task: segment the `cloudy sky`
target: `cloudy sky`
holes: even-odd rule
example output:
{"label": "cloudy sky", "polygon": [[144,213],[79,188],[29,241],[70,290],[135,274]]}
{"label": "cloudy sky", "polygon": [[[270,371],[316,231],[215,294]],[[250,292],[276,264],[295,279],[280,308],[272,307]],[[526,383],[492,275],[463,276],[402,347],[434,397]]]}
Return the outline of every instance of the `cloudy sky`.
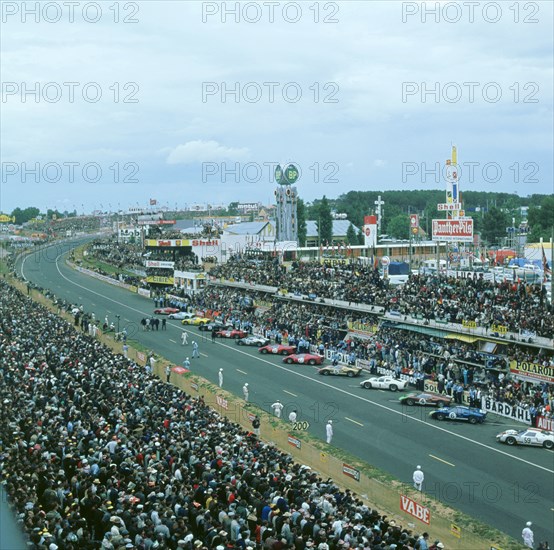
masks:
{"label": "cloudy sky", "polygon": [[72,13],[61,3],[42,3],[49,9],[30,14],[35,2],[2,2],[1,46],[1,211],[29,205],[62,209],[127,208],[154,198],[170,207],[196,203],[269,202],[273,196],[275,164],[293,162],[300,168],[299,194],[307,200],[354,190],[443,188],[441,167],[449,156],[451,143],[457,144],[463,189],[517,192],[521,195],[553,192],[553,2],[483,2],[473,10],[462,2],[343,1],[333,2],[207,2],[187,1],[120,2],[116,11],[113,2],[79,4]]}

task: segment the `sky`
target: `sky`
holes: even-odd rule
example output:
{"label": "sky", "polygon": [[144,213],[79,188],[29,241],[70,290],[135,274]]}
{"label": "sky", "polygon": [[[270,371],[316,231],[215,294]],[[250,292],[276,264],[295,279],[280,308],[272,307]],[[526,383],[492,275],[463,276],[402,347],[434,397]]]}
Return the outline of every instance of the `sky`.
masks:
{"label": "sky", "polygon": [[520,194],[553,193],[553,2],[438,2],[362,1],[240,2],[158,1],[145,2],[88,2],[69,7],[62,2],[2,2],[0,137],[1,166],[0,211],[9,212],[19,205],[82,211],[126,209],[156,199],[159,204],[180,208],[197,204],[227,204],[234,201],[270,203],[274,197],[274,166],[293,163],[299,168],[298,193],[307,201],[357,190],[444,189],[443,169],[452,144],[457,145],[461,190],[499,191]]}

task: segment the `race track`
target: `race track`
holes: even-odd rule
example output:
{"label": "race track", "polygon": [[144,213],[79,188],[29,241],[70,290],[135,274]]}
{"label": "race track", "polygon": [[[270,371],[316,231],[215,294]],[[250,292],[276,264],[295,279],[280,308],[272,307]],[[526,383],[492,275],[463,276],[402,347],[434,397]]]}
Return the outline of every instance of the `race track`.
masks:
{"label": "race track", "polygon": [[[196,327],[183,327],[179,321],[168,320],[167,331],[147,332],[138,331],[140,318],[153,314],[153,301],[73,271],[65,262],[70,245],[53,246],[31,255],[18,264],[18,270],[29,280],[52,291],[59,297],[83,307],[102,322],[107,314],[110,322],[121,315],[121,329],[126,326],[130,337],[179,365],[192,353],[190,341],[197,339],[202,358],[192,360],[192,370],[216,384],[218,368],[224,368],[224,389],[242,397],[243,382],[249,382],[250,400],[268,410],[271,403],[279,398],[285,406],[284,417],[293,409],[299,410],[299,420],[308,420],[310,433],[324,440],[326,421],[332,417],[334,426],[333,444],[409,483],[415,466],[420,463],[425,474],[424,490],[442,501],[499,529],[519,540],[526,521],[532,521],[536,541],[549,540],[552,544],[554,536],[554,452],[543,449],[505,446],[496,443],[495,434],[509,427],[520,428],[520,424],[490,414],[486,424],[477,426],[429,420],[427,409],[402,407],[398,402],[398,393],[361,389],[358,382],[363,378],[351,379],[318,376],[316,367],[284,365],[281,357],[261,356],[255,348],[240,347],[231,342],[218,340],[214,345],[208,334],[199,332]],[[180,343],[182,330],[189,331],[189,345],[184,347]]]}

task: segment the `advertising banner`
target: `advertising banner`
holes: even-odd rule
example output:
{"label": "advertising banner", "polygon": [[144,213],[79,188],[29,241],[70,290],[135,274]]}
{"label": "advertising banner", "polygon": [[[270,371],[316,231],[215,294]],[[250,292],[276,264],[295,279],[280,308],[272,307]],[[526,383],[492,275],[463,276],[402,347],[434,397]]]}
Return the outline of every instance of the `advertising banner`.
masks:
{"label": "advertising banner", "polygon": [[529,362],[512,361],[510,365],[510,371],[514,376],[535,382],[540,381],[544,381],[551,384],[554,384],[554,366],[544,366],[540,364]]}
{"label": "advertising banner", "polygon": [[359,482],[360,481],[361,473],[359,470],[354,468],[350,466],[345,463],[343,463],[343,474]]}
{"label": "advertising banner", "polygon": [[172,277],[152,276],[148,276],[146,280],[147,280],[148,283],[160,284],[173,285],[174,283],[174,278]]}
{"label": "advertising banner", "polygon": [[401,494],[400,499],[400,509],[404,512],[425,523],[428,525],[430,524],[430,510],[427,508],[421,505],[407,496]]}
{"label": "advertising banner", "polygon": [[482,404],[481,408],[486,411],[524,423],[531,426],[531,417],[529,411],[523,407],[509,405],[508,403],[500,402],[485,398],[482,399]]}
{"label": "advertising banner", "polygon": [[288,443],[298,449],[302,448],[301,447],[301,440],[297,438],[290,435],[288,435]]}
{"label": "advertising banner", "polygon": [[143,288],[138,288],[138,294],[145,297],[150,298],[151,293],[149,292],[151,291]]}
{"label": "advertising banner", "polygon": [[220,242],[218,239],[214,239],[210,240],[196,239],[191,240],[187,239],[178,239],[162,240],[149,239],[145,240],[145,247],[162,247],[166,248],[177,247],[186,247],[219,246]]}
{"label": "advertising banner", "polygon": [[443,220],[434,219],[432,222],[432,241],[451,242],[473,242],[473,219],[465,219]]}
{"label": "advertising banner", "polygon": [[537,428],[549,431],[554,432],[554,418],[549,418],[542,416],[538,416],[536,420],[536,426]]}

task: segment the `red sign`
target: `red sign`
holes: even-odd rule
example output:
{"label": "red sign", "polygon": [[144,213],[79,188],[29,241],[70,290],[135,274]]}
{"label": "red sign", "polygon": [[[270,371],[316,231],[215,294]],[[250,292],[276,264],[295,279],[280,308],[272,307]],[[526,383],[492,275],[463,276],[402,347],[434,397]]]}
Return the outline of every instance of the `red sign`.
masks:
{"label": "red sign", "polygon": [[408,514],[425,523],[428,525],[430,524],[430,513],[429,509],[421,505],[407,496],[401,495],[400,498],[400,509]]}
{"label": "red sign", "polygon": [[419,226],[419,218],[418,214],[411,214],[410,217],[410,224],[412,228],[418,228]]}
{"label": "red sign", "polygon": [[432,240],[436,241],[463,242],[473,242],[473,219],[454,219],[452,220],[432,220]]}
{"label": "red sign", "polygon": [[536,420],[536,426],[537,428],[549,431],[554,432],[554,418],[549,418],[542,416],[538,416]]}
{"label": "red sign", "polygon": [[206,241],[200,240],[193,240],[192,242],[192,246],[218,246],[219,242],[218,240],[210,240]]}
{"label": "red sign", "polygon": [[301,447],[301,440],[300,440],[297,438],[290,435],[288,435],[288,443],[298,449],[302,448]]}

